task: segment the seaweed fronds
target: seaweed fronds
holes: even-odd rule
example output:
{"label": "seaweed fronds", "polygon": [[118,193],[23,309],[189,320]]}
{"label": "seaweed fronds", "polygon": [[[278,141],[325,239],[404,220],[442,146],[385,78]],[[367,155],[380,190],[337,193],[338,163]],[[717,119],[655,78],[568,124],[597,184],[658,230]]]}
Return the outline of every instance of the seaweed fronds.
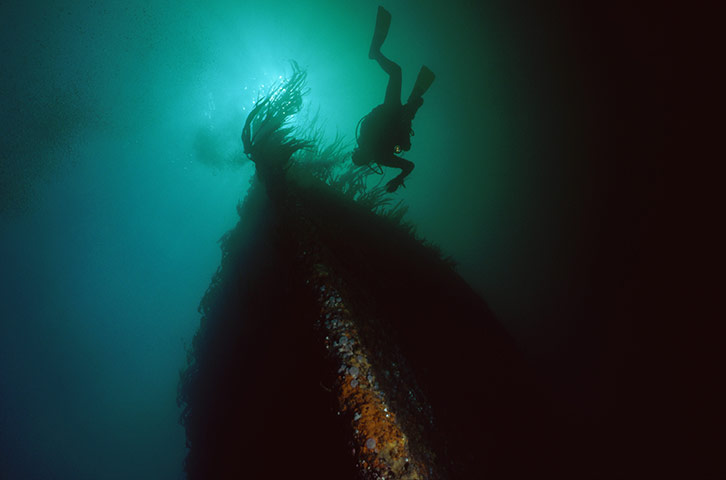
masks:
{"label": "seaweed fronds", "polygon": [[[327,184],[346,198],[383,217],[415,236],[415,227],[403,219],[409,208],[401,201],[392,206],[392,200],[384,186],[369,181],[370,175],[380,173],[368,166],[356,166],[350,159],[352,146],[342,135],[337,134],[332,142],[326,143],[324,129],[321,123],[319,110],[311,119],[306,119],[304,128],[289,126],[289,120],[301,111],[303,96],[307,94],[306,81],[307,74],[295,61],[291,62],[293,72],[290,78],[271,88],[267,94],[259,99],[248,116],[243,129],[242,138],[245,153],[257,166],[258,172],[267,179],[264,183],[270,188],[283,188],[285,175],[311,175]],[[298,136],[306,138],[302,141]]]}
{"label": "seaweed fronds", "polygon": [[307,92],[305,85],[307,74],[295,61],[291,62],[293,71],[292,76],[278,85],[271,88],[269,93],[258,100],[246,120],[241,137],[246,155],[257,164],[258,168],[280,170],[288,166],[291,156],[297,151],[311,146],[312,142],[295,138],[293,127],[289,126],[288,122],[291,117],[299,112],[302,106],[302,98]]}

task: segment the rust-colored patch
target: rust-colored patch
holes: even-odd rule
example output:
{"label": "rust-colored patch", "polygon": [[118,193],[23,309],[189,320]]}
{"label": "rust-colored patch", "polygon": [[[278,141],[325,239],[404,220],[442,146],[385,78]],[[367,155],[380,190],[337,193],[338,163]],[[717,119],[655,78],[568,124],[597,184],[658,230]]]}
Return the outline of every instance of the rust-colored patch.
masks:
{"label": "rust-colored patch", "polygon": [[311,286],[318,294],[320,309],[320,325],[325,334],[326,348],[338,367],[338,380],[335,391],[338,399],[340,411],[350,418],[358,466],[366,478],[420,480],[427,479],[426,470],[422,462],[412,457],[406,435],[397,422],[395,413],[390,410],[383,391],[377,386],[376,375],[356,328],[353,315],[347,307],[342,292],[331,282],[329,270],[323,265],[319,263],[314,264]]}

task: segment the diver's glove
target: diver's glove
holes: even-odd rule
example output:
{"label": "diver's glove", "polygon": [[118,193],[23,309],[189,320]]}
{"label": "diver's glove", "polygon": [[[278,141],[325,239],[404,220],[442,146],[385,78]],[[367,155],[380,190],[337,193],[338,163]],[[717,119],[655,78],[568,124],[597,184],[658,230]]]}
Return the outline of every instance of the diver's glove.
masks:
{"label": "diver's glove", "polygon": [[403,182],[403,178],[396,177],[388,182],[386,185],[386,190],[388,193],[392,193],[396,191],[402,185],[405,189],[405,186]]}

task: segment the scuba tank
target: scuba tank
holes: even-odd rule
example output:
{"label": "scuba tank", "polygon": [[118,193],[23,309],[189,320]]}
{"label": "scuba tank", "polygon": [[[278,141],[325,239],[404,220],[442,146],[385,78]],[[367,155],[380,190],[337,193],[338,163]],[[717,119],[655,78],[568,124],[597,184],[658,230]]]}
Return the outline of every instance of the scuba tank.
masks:
{"label": "scuba tank", "polygon": [[410,149],[410,137],[412,133],[411,124],[412,118],[403,106],[392,106],[381,104],[373,109],[370,113],[361,118],[356,128],[356,140],[360,149],[379,155],[390,152],[397,153]]}

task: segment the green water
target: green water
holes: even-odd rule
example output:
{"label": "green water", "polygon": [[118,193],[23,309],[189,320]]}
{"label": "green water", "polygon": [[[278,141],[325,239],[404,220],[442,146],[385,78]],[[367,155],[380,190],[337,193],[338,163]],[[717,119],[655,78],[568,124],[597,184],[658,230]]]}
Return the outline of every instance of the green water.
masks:
{"label": "green water", "polygon": [[[254,167],[241,156],[240,134],[245,117],[258,93],[289,73],[289,60],[296,60],[308,73],[307,115],[318,113],[329,140],[338,132],[352,142],[357,121],[382,100],[387,77],[367,55],[377,3],[368,1],[190,2],[4,2],[0,8],[2,138],[0,142],[0,295],[3,311],[0,338],[0,441],[3,448],[0,476],[4,478],[179,478],[184,450],[183,432],[176,422],[176,386],[185,348],[198,324],[196,307],[219,261],[218,238],[236,222],[235,206],[246,190]],[[597,68],[580,68],[583,34],[564,9],[462,1],[454,2],[385,2],[394,19],[383,52],[402,66],[404,101],[422,63],[438,76],[414,122],[413,149],[405,155],[417,168],[395,198],[405,200],[420,235],[440,245],[530,355],[536,358],[567,344],[588,289],[586,275],[598,223],[590,217],[603,199],[589,181],[606,168],[588,158],[597,145],[588,135],[599,128],[597,113],[607,110]]]}

